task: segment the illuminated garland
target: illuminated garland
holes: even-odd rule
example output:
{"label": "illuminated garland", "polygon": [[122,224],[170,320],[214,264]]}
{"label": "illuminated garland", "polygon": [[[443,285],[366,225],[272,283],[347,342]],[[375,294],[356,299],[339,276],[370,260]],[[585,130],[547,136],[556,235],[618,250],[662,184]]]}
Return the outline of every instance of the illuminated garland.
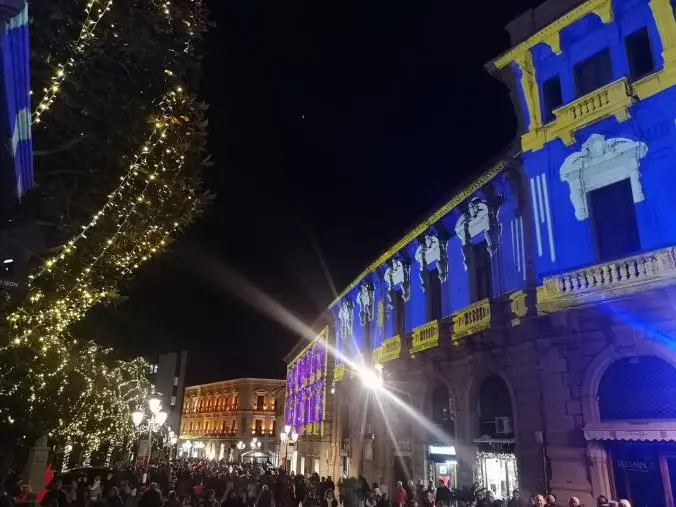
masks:
{"label": "illuminated garland", "polygon": [[[146,377],[147,365],[144,360],[120,361],[112,359],[111,352],[92,343],[78,341],[70,333],[70,328],[96,304],[116,297],[119,286],[143,264],[165,249],[176,233],[192,221],[204,206],[199,169],[205,136],[205,107],[177,86],[177,71],[165,70],[163,74],[168,91],[158,104],[147,135],[135,154],[129,158],[119,182],[88,222],[29,276],[27,298],[9,316],[9,344],[0,348],[0,425],[19,439],[34,438],[48,428],[50,437],[79,447],[81,463],[88,463],[92,452],[105,444],[110,454],[113,448],[108,442],[120,442],[134,434],[131,411],[145,404],[152,393],[152,387]],[[184,11],[172,9],[169,1],[163,2],[158,13],[171,22],[173,12],[183,12],[182,28],[186,34],[185,47],[186,53],[205,29],[199,0],[185,0]],[[86,50],[96,27],[112,5],[111,1],[90,0],[86,11],[87,16],[75,49],[80,55]],[[67,64],[59,67],[34,115],[36,124],[54,101],[59,89],[77,62],[70,59]],[[68,450],[65,457],[64,467],[70,459]]]}
{"label": "illuminated garland", "polygon": [[[94,36],[94,32],[99,23],[112,6],[113,0],[89,0],[85,7],[85,18],[82,23],[79,35],[72,45],[76,54],[81,57],[89,45],[91,40]],[[35,125],[41,122],[41,117],[45,111],[49,110],[60,90],[61,86],[70,72],[76,66],[79,61],[73,57],[69,57],[65,62],[57,65],[56,70],[50,81],[49,86],[44,89],[44,95],[35,108],[32,115],[32,121]],[[95,9],[97,4],[106,4],[102,7]]]}

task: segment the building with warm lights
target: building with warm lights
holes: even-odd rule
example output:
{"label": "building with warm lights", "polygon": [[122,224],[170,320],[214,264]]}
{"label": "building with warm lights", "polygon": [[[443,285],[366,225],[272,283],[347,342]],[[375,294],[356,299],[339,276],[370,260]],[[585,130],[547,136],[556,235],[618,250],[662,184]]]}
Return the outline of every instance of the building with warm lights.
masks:
{"label": "building with warm lights", "polygon": [[[676,175],[676,22],[671,0],[549,0],[510,23],[511,49],[488,64],[487,69],[509,87],[520,124],[516,142],[479,171],[442,206],[379,257],[344,290],[329,307],[329,338],[339,350],[327,380],[334,388],[332,413],[341,473],[393,485],[396,480],[440,480],[453,485],[470,486],[474,480],[504,499],[518,486],[525,495],[552,490],[561,498],[576,496],[589,506],[597,495],[630,499],[634,505],[676,505],[676,376],[676,232],[674,188]],[[300,426],[316,428],[304,409]],[[308,393],[318,380],[306,371]]]}
{"label": "building with warm lights", "polygon": [[275,379],[242,378],[186,387],[184,393],[183,408],[180,429],[179,453],[192,456],[205,456],[212,459],[267,461],[277,464],[279,435],[277,418],[284,412],[285,380]]}

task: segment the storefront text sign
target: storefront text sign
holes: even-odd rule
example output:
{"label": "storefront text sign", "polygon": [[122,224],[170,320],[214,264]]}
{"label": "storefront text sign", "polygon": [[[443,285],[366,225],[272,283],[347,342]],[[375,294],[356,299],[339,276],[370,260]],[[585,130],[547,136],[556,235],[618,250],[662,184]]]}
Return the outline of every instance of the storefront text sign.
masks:
{"label": "storefront text sign", "polygon": [[439,324],[437,319],[416,328],[412,332],[412,342],[411,353],[413,354],[437,346],[439,341]]}
{"label": "storefront text sign", "polygon": [[385,362],[393,360],[399,358],[401,353],[401,341],[399,336],[394,336],[394,337],[384,340],[381,346],[380,361]]}

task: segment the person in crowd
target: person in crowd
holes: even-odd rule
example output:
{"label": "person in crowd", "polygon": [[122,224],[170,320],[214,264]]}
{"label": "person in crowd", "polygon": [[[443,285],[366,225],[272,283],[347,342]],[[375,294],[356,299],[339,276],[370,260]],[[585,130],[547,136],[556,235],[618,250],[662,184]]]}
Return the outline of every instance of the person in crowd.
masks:
{"label": "person in crowd", "polygon": [[325,495],[321,505],[321,507],[336,507],[338,506],[338,502],[336,498],[335,497],[334,490],[332,489],[328,489],[325,491]]}
{"label": "person in crowd", "polygon": [[428,490],[423,494],[422,503],[422,507],[434,507],[435,505],[435,499],[433,494],[432,491]]}
{"label": "person in crowd", "polygon": [[597,498],[597,507],[606,507],[609,505],[609,501],[607,497],[604,495],[599,495]]}
{"label": "person in crowd", "polygon": [[255,502],[255,507],[275,507],[271,491],[269,489],[268,485],[263,484],[260,492]]}
{"label": "person in crowd", "polygon": [[436,490],[435,501],[438,504],[442,503],[445,505],[450,505],[451,497],[451,491],[441,479]]}
{"label": "person in crowd", "polygon": [[111,486],[107,491],[106,499],[110,507],[123,507],[123,502],[119,492],[119,489],[115,486]]}
{"label": "person in crowd", "polygon": [[581,507],[581,503],[579,499],[576,497],[570,497],[569,499],[568,506],[571,507]]}
{"label": "person in crowd", "polygon": [[514,489],[512,493],[512,497],[510,499],[508,503],[508,507],[527,507],[528,503],[521,495],[519,489]]}
{"label": "person in crowd", "polygon": [[170,491],[166,500],[163,507],[181,507],[181,503],[178,498],[177,492],[173,490],[171,491]]}
{"label": "person in crowd", "polygon": [[225,500],[221,503],[221,507],[244,507],[244,503],[242,499],[234,488],[227,492]]}
{"label": "person in crowd", "polygon": [[147,489],[142,493],[140,498],[138,502],[138,507],[162,507],[163,503],[161,494],[156,484],[152,482]]}
{"label": "person in crowd", "polygon": [[402,481],[397,481],[393,497],[393,503],[400,507],[404,507],[408,499],[407,492],[403,485]]}

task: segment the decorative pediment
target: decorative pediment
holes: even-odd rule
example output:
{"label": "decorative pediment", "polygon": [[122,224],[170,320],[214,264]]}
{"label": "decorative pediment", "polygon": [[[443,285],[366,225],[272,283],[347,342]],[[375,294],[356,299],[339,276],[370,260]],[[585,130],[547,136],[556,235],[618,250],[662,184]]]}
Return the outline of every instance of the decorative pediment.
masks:
{"label": "decorative pediment", "polygon": [[359,287],[357,298],[357,302],[360,308],[359,313],[360,324],[363,326],[368,322],[372,321],[374,317],[375,293],[375,288],[373,282],[364,282]]}
{"label": "decorative pediment", "polygon": [[647,155],[648,148],[645,143],[624,138],[616,138],[606,139],[604,135],[598,134],[592,134],[582,146],[581,151],[572,154],[566,158],[560,169],[560,180],[568,183],[570,190],[570,199],[575,211],[576,218],[580,221],[587,219],[589,215],[586,193],[618,182],[626,179],[630,180],[634,204],[643,201],[645,197],[640,179],[640,160]]}

